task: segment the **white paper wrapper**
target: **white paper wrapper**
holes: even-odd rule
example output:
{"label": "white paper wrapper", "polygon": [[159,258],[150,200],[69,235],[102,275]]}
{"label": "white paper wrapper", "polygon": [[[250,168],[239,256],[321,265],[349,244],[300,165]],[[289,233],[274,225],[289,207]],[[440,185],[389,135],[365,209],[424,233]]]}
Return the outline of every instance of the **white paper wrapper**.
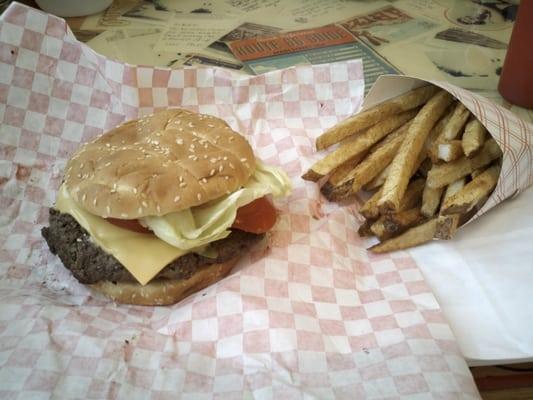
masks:
{"label": "white paper wrapper", "polygon": [[[414,261],[404,253],[376,257],[367,253],[356,232],[356,223],[349,209],[332,208],[324,219],[314,219],[318,202],[317,188],[298,179],[313,153],[313,140],[319,133],[359,109],[363,93],[362,65],[359,61],[317,66],[304,66],[253,77],[242,77],[220,69],[193,69],[173,70],[126,65],[103,58],[75,40],[63,20],[15,3],[0,19],[0,188],[1,223],[0,238],[0,398],[50,397],[55,398],[208,398],[478,398],[477,390],[446,321]],[[274,230],[270,250],[249,254],[231,276],[169,308],[118,306],[92,294],[76,281],[49,250],[39,234],[61,180],[64,163],[79,145],[123,121],[163,108],[178,106],[222,117],[250,140],[259,158],[284,168],[294,181],[292,197],[275,203],[282,215]]]}

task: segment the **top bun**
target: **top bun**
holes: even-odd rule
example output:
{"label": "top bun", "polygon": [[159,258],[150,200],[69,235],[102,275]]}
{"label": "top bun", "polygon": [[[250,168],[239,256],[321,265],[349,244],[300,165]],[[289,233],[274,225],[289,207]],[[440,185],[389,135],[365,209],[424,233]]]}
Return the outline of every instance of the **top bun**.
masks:
{"label": "top bun", "polygon": [[236,190],[248,181],[255,168],[255,159],[252,149],[244,137],[235,132],[221,119],[180,109],[168,109],[140,119],[124,123],[80,148],[67,164],[65,185],[72,198],[88,211],[99,216],[126,219],[135,219],[146,216],[159,216],[200,205]]}

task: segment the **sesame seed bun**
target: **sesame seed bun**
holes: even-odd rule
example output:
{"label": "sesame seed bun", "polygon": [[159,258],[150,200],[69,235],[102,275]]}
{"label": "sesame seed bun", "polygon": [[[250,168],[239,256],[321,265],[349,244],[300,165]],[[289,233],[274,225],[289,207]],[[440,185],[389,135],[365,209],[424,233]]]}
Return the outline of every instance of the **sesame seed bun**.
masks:
{"label": "sesame seed bun", "polygon": [[135,219],[147,216],[159,216],[200,205],[236,190],[248,181],[255,168],[255,160],[252,149],[244,137],[234,131],[221,119],[180,109],[169,109],[140,119],[127,122],[115,128],[93,141],[82,146],[68,162],[66,167],[65,184],[72,198],[85,209],[93,214],[106,218]]}
{"label": "sesame seed bun", "polygon": [[159,305],[168,305],[175,304],[191,294],[203,289],[213,284],[228,275],[231,270],[238,261],[239,256],[223,263],[213,264],[199,270],[187,279],[182,280],[162,279],[157,279],[150,282],[146,285],[142,286],[134,282],[118,282],[102,281],[95,284],[89,285],[92,289],[105,295],[118,303],[127,304],[152,306]]}

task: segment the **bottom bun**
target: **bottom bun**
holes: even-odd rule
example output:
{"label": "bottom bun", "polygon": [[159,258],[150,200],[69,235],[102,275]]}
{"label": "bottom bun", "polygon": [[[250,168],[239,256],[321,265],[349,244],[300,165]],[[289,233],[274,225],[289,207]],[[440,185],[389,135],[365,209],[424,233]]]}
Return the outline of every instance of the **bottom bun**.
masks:
{"label": "bottom bun", "polygon": [[213,264],[200,269],[187,279],[182,280],[162,279],[156,279],[143,286],[137,283],[129,282],[116,282],[104,281],[89,285],[88,286],[119,303],[127,304],[152,306],[155,305],[170,305],[178,302],[188,296],[226,277],[237,262],[240,257],[236,257],[223,263]]}

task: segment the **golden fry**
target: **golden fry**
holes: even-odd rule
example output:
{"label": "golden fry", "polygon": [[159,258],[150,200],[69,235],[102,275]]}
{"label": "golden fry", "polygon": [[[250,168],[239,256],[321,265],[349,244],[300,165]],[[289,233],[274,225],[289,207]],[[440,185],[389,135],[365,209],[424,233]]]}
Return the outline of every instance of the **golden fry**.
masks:
{"label": "golden fry", "polygon": [[422,177],[418,179],[415,179],[410,182],[400,202],[398,211],[401,211],[409,209],[419,205],[421,201],[423,192],[425,185],[425,181]]}
{"label": "golden fry", "polygon": [[449,184],[445,189],[442,202],[444,203],[447,199],[454,195],[462,189],[465,185],[465,178],[459,178],[459,179]]}
{"label": "golden fry", "polygon": [[437,158],[446,162],[454,161],[464,155],[463,151],[462,142],[461,140],[452,140],[447,142],[437,144]]}
{"label": "golden fry", "polygon": [[472,119],[466,126],[463,134],[462,141],[462,145],[464,154],[469,157],[476,152],[481,148],[484,142],[487,135],[487,131],[480,121],[476,119]]}
{"label": "golden fry", "polygon": [[362,153],[355,156],[339,166],[332,172],[328,179],[327,184],[332,186],[336,186],[346,181],[346,178],[353,169],[366,157],[367,153]]}
{"label": "golden fry", "polygon": [[494,139],[489,139],[484,144],[479,154],[471,158],[463,157],[457,160],[447,163],[435,165],[433,167],[428,173],[427,182],[430,187],[435,188],[442,187],[470,174],[476,169],[483,167],[487,165],[502,155],[501,150]]}
{"label": "golden fry", "polygon": [[379,217],[379,210],[377,206],[378,201],[381,196],[381,189],[380,189],[365,202],[359,211],[365,218],[370,219],[375,219]]}
{"label": "golden fry", "polygon": [[460,222],[460,214],[450,214],[452,215],[440,216],[437,219],[437,225],[435,234],[434,238],[440,239],[447,240],[451,239],[457,230],[459,226]]}
{"label": "golden fry", "polygon": [[425,103],[437,90],[434,86],[429,85],[411,91],[397,97],[376,105],[345,120],[336,125],[317,138],[316,145],[317,150],[323,150],[334,144],[339,143],[344,139],[374,125],[387,118],[392,116],[415,108]]}
{"label": "golden fry", "polygon": [[437,218],[433,218],[424,223],[409,229],[400,235],[387,240],[372,247],[369,250],[375,253],[382,253],[399,250],[415,246],[432,240],[435,234],[437,226]]}
{"label": "golden fry", "polygon": [[390,164],[384,169],[371,181],[367,184],[363,186],[363,189],[369,191],[377,189],[381,187],[384,183],[390,171]]}
{"label": "golden fry", "polygon": [[461,132],[471,114],[467,108],[463,104],[458,102],[447,124],[445,125],[441,134],[437,140],[439,142],[449,141],[457,138]]}
{"label": "golden fry", "polygon": [[389,214],[380,217],[371,227],[371,231],[382,241],[397,235],[403,232],[411,227],[423,222],[425,218],[421,214],[419,208],[411,208],[413,209],[404,210],[397,213]]}
{"label": "golden fry", "polygon": [[421,212],[424,216],[429,218],[435,215],[439,207],[443,191],[444,188],[437,188],[435,189],[430,187],[426,184],[423,191],[422,200]]}
{"label": "golden fry", "polygon": [[387,167],[404,138],[408,128],[409,121],[393,133],[389,135],[379,143],[371,149],[370,154],[355,167],[345,175],[344,181],[336,186],[328,185],[324,185],[321,190],[324,195],[329,200],[337,201],[353,195],[359,191],[361,187],[369,182],[384,169]]}
{"label": "golden fry", "polygon": [[464,213],[470,210],[482,199],[490,193],[497,183],[500,171],[500,166],[492,166],[463,187],[462,189],[444,200],[441,212],[443,215],[460,213]]}
{"label": "golden fry", "polygon": [[415,169],[416,163],[428,137],[432,128],[445,111],[449,104],[453,101],[453,97],[448,93],[444,91],[438,91],[424,106],[412,122],[406,137],[403,142],[399,150],[391,164],[391,170],[383,186],[383,193],[382,198],[378,201],[378,206],[383,213],[394,211],[398,211],[400,202],[407,187],[408,182],[411,175]]}
{"label": "golden fry", "polygon": [[307,180],[315,181],[328,174],[333,170],[351,158],[361,154],[384,137],[411,119],[416,115],[416,110],[410,110],[381,121],[356,137],[347,143],[345,143],[322,159],[315,163],[306,174],[301,177]]}

